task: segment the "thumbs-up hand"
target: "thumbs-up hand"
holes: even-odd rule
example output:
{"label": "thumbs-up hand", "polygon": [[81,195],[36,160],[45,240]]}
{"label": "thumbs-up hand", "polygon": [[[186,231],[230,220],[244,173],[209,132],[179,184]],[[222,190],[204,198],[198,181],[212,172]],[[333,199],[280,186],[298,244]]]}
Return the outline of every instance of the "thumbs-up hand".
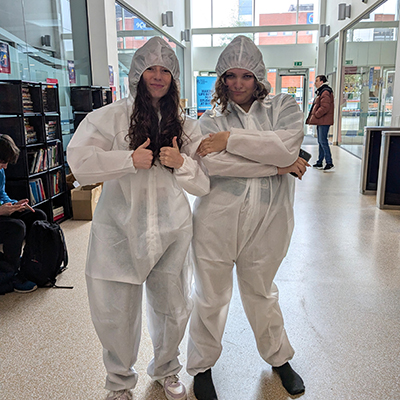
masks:
{"label": "thumbs-up hand", "polygon": [[150,140],[148,137],[147,140],[141,145],[136,148],[132,154],[132,158],[134,167],[137,169],[150,169],[152,164],[153,156],[153,152],[147,148],[150,144]]}
{"label": "thumbs-up hand", "polygon": [[184,159],[181,155],[180,152],[177,142],[177,137],[174,137],[172,141],[172,147],[162,147],[160,150],[160,156],[159,154],[160,161],[163,165],[170,168],[174,168],[178,169],[179,168],[183,165]]}

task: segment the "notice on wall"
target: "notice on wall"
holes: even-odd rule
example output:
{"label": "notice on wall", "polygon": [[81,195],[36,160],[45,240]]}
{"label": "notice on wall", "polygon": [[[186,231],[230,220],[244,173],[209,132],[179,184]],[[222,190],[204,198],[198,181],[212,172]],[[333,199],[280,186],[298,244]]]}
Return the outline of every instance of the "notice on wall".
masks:
{"label": "notice on wall", "polygon": [[113,66],[110,65],[108,66],[109,70],[109,83],[110,87],[114,86],[114,75]]}
{"label": "notice on wall", "polygon": [[217,78],[216,77],[202,76],[198,76],[197,79],[197,115],[198,117],[203,114],[207,110],[212,109],[211,102],[212,96],[214,92],[214,88],[215,82]]}
{"label": "notice on wall", "polygon": [[9,74],[11,73],[11,67],[9,49],[9,45],[5,43],[1,42],[0,43],[0,73],[4,73]]}
{"label": "notice on wall", "polygon": [[67,60],[67,66],[68,70],[69,82],[71,84],[75,84],[76,82],[76,74],[75,70],[74,61],[72,60]]}

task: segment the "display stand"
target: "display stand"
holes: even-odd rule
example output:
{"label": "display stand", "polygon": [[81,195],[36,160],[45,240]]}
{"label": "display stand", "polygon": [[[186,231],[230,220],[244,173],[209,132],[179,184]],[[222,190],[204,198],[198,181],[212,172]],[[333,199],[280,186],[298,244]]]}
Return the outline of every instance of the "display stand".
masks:
{"label": "display stand", "polygon": [[61,130],[58,91],[58,84],[52,84],[22,81],[18,80],[0,81],[0,133],[7,134],[11,136],[21,151],[16,165],[9,164],[6,170],[6,191],[9,197],[17,200],[27,198],[33,207],[42,209],[46,214],[49,221],[61,221],[71,217],[68,194],[66,188],[65,170]]}
{"label": "display stand", "polygon": [[74,121],[74,129],[76,130],[80,123],[85,117],[88,113],[105,105],[112,103],[112,92],[109,87],[91,86],[75,86],[71,88],[71,104],[73,109]]}
{"label": "display stand", "polygon": [[362,160],[360,184],[360,192],[363,194],[376,194],[377,189],[379,169],[382,133],[384,131],[399,131],[400,128],[392,127],[385,127],[380,126],[376,127],[364,127],[364,142]]}
{"label": "display stand", "polygon": [[382,132],[382,140],[380,156],[380,164],[378,180],[377,197],[377,207],[381,209],[400,209],[400,156],[400,131],[399,127],[397,131],[386,131]]}

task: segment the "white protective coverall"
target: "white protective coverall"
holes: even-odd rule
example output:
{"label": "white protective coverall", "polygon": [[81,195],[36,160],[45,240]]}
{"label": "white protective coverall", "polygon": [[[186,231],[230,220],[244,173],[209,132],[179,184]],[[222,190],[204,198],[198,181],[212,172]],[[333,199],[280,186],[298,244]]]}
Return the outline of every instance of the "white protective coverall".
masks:
{"label": "white protective coverall", "polygon": [[[206,155],[203,160],[209,171],[211,182],[210,194],[196,200],[194,207],[194,229],[193,246],[195,254],[195,276],[194,307],[191,318],[189,334],[187,367],[189,374],[195,375],[214,366],[222,351],[221,343],[232,293],[232,270],[236,262],[239,288],[244,309],[253,331],[261,358],[273,366],[280,366],[292,358],[294,353],[284,329],[283,319],[278,302],[278,290],[273,280],[280,264],[287,252],[293,228],[294,177],[288,174],[278,176],[276,167],[287,167],[297,160],[303,137],[303,115],[292,97],[284,94],[266,98],[262,103],[254,101],[248,113],[232,101],[228,105],[228,112],[208,111],[199,119],[203,135],[225,131],[230,132],[226,150]],[[219,77],[230,68],[241,68],[251,71],[260,82],[264,79],[265,69],[261,53],[250,39],[240,36],[232,41],[221,54],[216,69]]]}
{"label": "white protective coverall", "polygon": [[[134,99],[130,96],[91,113],[82,121],[68,146],[68,162],[77,180],[83,185],[104,181],[103,189],[93,217],[87,258],[86,273],[89,301],[93,323],[103,346],[103,357],[107,372],[106,389],[119,390],[133,388],[137,381],[137,374],[134,369],[141,335],[142,285],[146,281],[148,325],[154,348],[154,357],[147,370],[151,378],[158,379],[178,373],[182,367],[178,360],[178,347],[184,334],[192,306],[189,296],[191,279],[191,259],[188,251],[192,236],[192,217],[189,203],[184,190],[196,196],[201,196],[209,193],[209,180],[196,159],[195,153],[202,137],[197,121],[186,118],[181,154],[184,159],[183,166],[172,173],[157,161],[150,169],[138,169],[134,167],[126,136],[128,132]],[[178,61],[172,49],[163,39],[155,37],[151,39],[134,54],[129,75],[131,93],[136,93],[136,86],[142,73],[150,66],[159,65],[168,69],[177,83],[179,75]]]}

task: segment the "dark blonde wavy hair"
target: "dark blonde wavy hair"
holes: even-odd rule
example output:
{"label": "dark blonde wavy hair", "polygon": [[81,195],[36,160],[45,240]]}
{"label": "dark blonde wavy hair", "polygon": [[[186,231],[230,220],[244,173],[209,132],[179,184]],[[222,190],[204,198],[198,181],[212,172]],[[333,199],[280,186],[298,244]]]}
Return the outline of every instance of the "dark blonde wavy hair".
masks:
{"label": "dark blonde wavy hair", "polygon": [[129,134],[125,137],[129,142],[129,149],[134,150],[150,138],[150,145],[146,148],[153,152],[153,159],[152,166],[158,157],[162,147],[172,147],[172,139],[176,136],[179,150],[182,146],[185,134],[183,130],[184,118],[182,117],[184,114],[179,101],[179,91],[176,83],[174,79],[171,80],[170,87],[166,95],[159,100],[159,112],[162,116],[159,120],[158,110],[152,105],[152,98],[144,83],[143,74],[137,86],[137,92],[130,120]]}
{"label": "dark blonde wavy hair", "polygon": [[[221,106],[221,112],[224,113],[227,109],[229,98],[228,88],[225,82],[225,78],[228,71],[227,71],[219,77],[216,81],[215,86],[215,90],[211,102],[214,110],[216,106]],[[253,95],[254,99],[260,102],[262,102],[269,93],[266,87],[259,81],[257,79],[253,74],[256,87],[255,87]]]}

